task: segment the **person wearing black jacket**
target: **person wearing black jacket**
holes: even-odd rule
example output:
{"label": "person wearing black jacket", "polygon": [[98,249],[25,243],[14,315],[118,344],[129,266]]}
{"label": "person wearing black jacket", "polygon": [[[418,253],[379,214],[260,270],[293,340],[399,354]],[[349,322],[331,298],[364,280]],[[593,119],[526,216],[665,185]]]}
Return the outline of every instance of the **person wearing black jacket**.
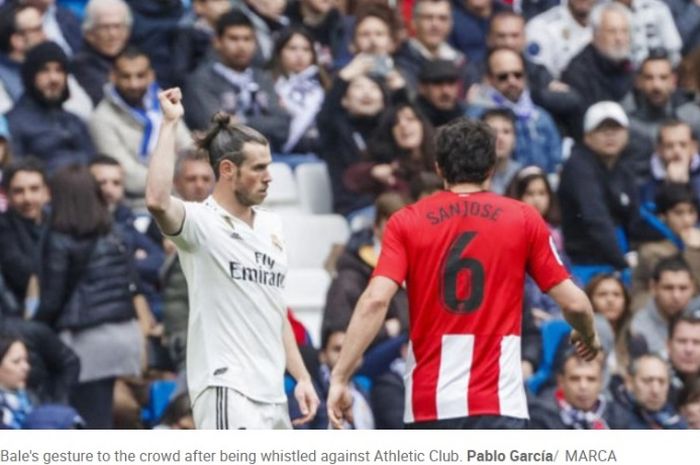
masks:
{"label": "person wearing black jacket", "polygon": [[37,257],[36,252],[45,227],[45,208],[49,200],[49,192],[42,166],[38,161],[32,158],[28,158],[12,163],[3,173],[3,189],[7,194],[9,209],[0,217],[0,268],[9,290],[17,302],[24,302],[31,274],[36,272]]}
{"label": "person wearing black jacket", "polygon": [[[562,81],[567,84],[577,93],[580,100],[577,115],[581,115],[594,103],[607,100],[620,101],[633,88],[634,70],[629,58],[631,51],[631,21],[627,8],[616,1],[596,6],[591,14],[591,21],[594,31],[593,41],[572,59],[562,74]],[[569,123],[569,129],[573,137],[579,141],[581,135],[581,122],[579,118],[572,118]]]}
{"label": "person wearing black jacket", "polygon": [[584,141],[574,147],[571,156],[564,166],[561,176],[559,195],[562,214],[562,225],[566,251],[574,265],[604,265],[620,270],[628,267],[624,248],[618,239],[616,228],[623,230],[627,238],[640,240],[651,239],[658,237],[640,220],[638,192],[632,172],[621,157],[627,143],[629,121],[619,104],[612,102],[598,102],[587,111],[584,118]]}
{"label": "person wearing black jacket", "polygon": [[86,167],[69,166],[56,173],[51,182],[52,198],[52,213],[48,236],[42,248],[42,261],[39,274],[41,300],[35,318],[52,326],[81,359],[79,383],[72,392],[71,403],[86,421],[88,428],[111,428],[114,384],[118,376],[140,376],[144,342],[137,320],[133,301],[137,279],[130,258],[132,254],[119,232],[112,224],[111,215],[105,201],[99,194],[99,187]]}

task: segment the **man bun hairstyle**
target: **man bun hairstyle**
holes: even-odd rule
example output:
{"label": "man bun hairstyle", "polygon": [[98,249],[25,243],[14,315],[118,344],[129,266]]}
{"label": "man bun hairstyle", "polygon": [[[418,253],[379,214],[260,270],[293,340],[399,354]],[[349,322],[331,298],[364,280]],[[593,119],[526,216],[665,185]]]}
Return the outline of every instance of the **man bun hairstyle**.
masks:
{"label": "man bun hairstyle", "polygon": [[197,147],[206,153],[218,181],[220,173],[219,168],[221,161],[228,160],[239,166],[245,161],[245,155],[242,150],[245,143],[256,143],[265,146],[269,145],[268,141],[261,133],[247,126],[234,122],[232,116],[225,112],[217,112],[212,118],[212,123],[206,133],[196,140]]}

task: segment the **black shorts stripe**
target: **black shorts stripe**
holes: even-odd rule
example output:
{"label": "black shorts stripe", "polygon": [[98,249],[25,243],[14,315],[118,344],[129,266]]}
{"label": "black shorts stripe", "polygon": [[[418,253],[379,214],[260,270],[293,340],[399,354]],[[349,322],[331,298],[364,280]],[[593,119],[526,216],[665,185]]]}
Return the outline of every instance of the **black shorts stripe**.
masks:
{"label": "black shorts stripe", "polygon": [[221,389],[220,387],[216,387],[216,408],[215,406],[216,412],[216,428],[217,430],[222,429],[221,414]]}
{"label": "black shorts stripe", "polygon": [[229,429],[228,412],[228,396],[229,390],[228,388],[224,388],[224,413],[223,411],[224,417],[224,428],[228,430]]}

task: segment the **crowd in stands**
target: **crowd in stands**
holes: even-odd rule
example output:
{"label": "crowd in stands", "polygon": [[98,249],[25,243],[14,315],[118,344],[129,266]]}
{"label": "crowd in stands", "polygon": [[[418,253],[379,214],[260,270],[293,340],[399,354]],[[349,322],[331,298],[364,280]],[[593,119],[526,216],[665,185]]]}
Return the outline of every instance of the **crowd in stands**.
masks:
{"label": "crowd in stands", "polygon": [[[605,352],[592,362],[581,361],[568,347],[568,329],[556,304],[528,278],[524,287],[522,362],[533,428],[620,429],[700,429],[700,153],[700,0],[27,0],[0,0],[0,428],[192,428],[193,424],[184,379],[188,311],[187,290],[174,245],[162,236],[145,209],[144,196],[148,163],[163,119],[156,94],[171,85],[182,87],[186,119],[177,132],[175,194],[188,201],[204,201],[216,180],[207,159],[194,149],[192,140],[219,110],[263,133],[270,141],[274,161],[295,169],[310,162],[326,166],[332,191],[332,210],[346,219],[353,235],[327,262],[331,280],[318,328],[304,328],[289,311],[306,362],[322,400],[356,302],[377,263],[384,226],[393,212],[443,187],[434,170],[434,129],[457,117],[480,118],[495,131],[497,163],[490,189],[534,206],[550,227],[553,247],[592,301]],[[347,428],[401,428],[403,424],[403,379],[409,327],[407,297],[401,290],[392,302],[385,324],[352,381],[354,423]],[[310,428],[328,428],[323,404]],[[155,396],[165,395],[166,403],[154,413]],[[164,380],[175,388],[161,392]],[[290,395],[292,417],[298,407]]]}

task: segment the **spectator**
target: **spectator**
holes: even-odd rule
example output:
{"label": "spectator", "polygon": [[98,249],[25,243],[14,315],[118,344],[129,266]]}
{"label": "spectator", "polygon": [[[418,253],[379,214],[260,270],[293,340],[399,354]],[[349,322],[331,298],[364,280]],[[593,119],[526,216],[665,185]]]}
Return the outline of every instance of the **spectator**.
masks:
{"label": "spectator", "polygon": [[[41,12],[31,4],[24,5],[8,4],[0,12],[0,30],[4,30],[5,35],[0,33],[0,45],[0,84],[3,84],[11,100],[8,110],[17,103],[26,90],[21,73],[22,66],[30,49],[47,40],[42,25]],[[82,120],[87,120],[93,108],[92,104],[88,95],[72,74],[68,74],[68,83],[69,95],[63,106],[66,110],[76,113]]]}
{"label": "spectator", "polygon": [[647,354],[634,359],[629,366],[629,372],[625,385],[615,393],[617,402],[627,411],[630,417],[629,429],[668,429],[672,430],[687,429],[687,425],[674,406],[669,402],[670,368],[665,360],[657,355]]}
{"label": "spectator", "polygon": [[[593,30],[593,41],[572,58],[562,75],[562,80],[578,93],[580,98],[579,114],[583,114],[592,104],[605,100],[619,101],[631,90],[633,82],[633,69],[629,61],[631,50],[631,19],[627,8],[615,2],[597,5],[590,14],[590,20]],[[577,118],[569,123],[569,131],[578,139],[581,133],[580,119]]]}
{"label": "spectator", "polygon": [[360,195],[349,190],[343,181],[346,169],[353,164],[361,161],[369,143],[377,129],[377,125],[386,106],[387,99],[382,86],[377,80],[367,77],[374,64],[374,58],[361,53],[355,57],[351,63],[341,70],[335,79],[325,99],[317,118],[317,122],[321,139],[321,157],[327,162],[333,190],[333,210],[350,218],[360,215],[362,224],[371,223],[372,214],[371,209],[372,199],[371,195]]}
{"label": "spectator", "polygon": [[5,171],[3,177],[3,187],[8,197],[8,211],[0,216],[0,268],[9,289],[18,303],[24,302],[27,295],[31,275],[36,272],[36,252],[43,234],[46,217],[45,209],[50,197],[44,171],[40,163],[34,159],[29,158],[11,164]]}
{"label": "spectator", "polygon": [[609,401],[603,393],[603,372],[604,368],[601,356],[590,362],[583,361],[574,352],[568,352],[562,362],[557,377],[557,388],[552,398],[537,399],[533,398],[530,402],[530,429],[589,429],[593,430],[610,429],[626,429],[629,424],[628,414],[616,404]]}
{"label": "spectator", "polygon": [[219,55],[212,63],[205,63],[186,79],[184,97],[187,110],[188,125],[192,130],[207,128],[210,117],[220,109],[235,116],[236,121],[247,125],[259,131],[269,139],[274,150],[278,150],[288,140],[290,117],[280,106],[276,96],[272,79],[268,73],[252,65],[256,47],[254,29],[249,19],[239,11],[233,10],[222,16],[217,24],[217,31],[214,40],[214,47]]}
{"label": "spectator", "polygon": [[[155,81],[155,74],[148,57],[145,53],[134,48],[127,48],[114,61],[109,84],[105,86],[105,96],[98,106],[90,123],[90,131],[96,144],[98,151],[111,157],[118,161],[124,170],[124,178],[127,200],[132,207],[139,209],[143,207],[148,160],[155,146],[162,118],[162,114],[157,96],[159,89]],[[189,132],[183,122],[178,128],[177,137],[177,149],[184,149],[192,143]]]}
{"label": "spectator", "polygon": [[459,72],[459,80],[463,90],[466,90],[476,77],[466,61],[464,54],[452,47],[447,40],[453,25],[451,0],[418,0],[414,6],[412,24],[415,35],[404,42],[399,48],[395,56],[398,66],[405,74],[411,88],[417,88],[419,75],[426,63],[436,60],[453,61]]}
{"label": "spectator", "polygon": [[459,80],[459,71],[452,61],[437,60],[425,63],[419,76],[419,80],[417,104],[420,110],[429,120],[432,126],[436,128],[445,124],[456,118],[463,116],[467,108],[459,96],[460,85]]}
{"label": "spectator", "polygon": [[[503,11],[496,14],[491,21],[487,41],[489,48],[510,48],[525,58],[525,71],[533,102],[551,112],[553,117],[566,117],[577,109],[578,101],[577,95],[573,93],[569,87],[553,77],[546,67],[531,60],[526,51],[525,21],[521,15],[508,11]],[[481,66],[481,74],[485,73],[485,66]]]}
{"label": "spectator", "polygon": [[[189,311],[188,294],[186,282],[178,256],[175,252],[172,244],[165,249],[170,251],[161,271],[161,285],[163,300],[163,316],[164,336],[170,357],[178,371],[182,371],[185,366],[185,354]],[[194,152],[185,152],[176,165],[174,179],[174,186],[177,194],[183,201],[202,202],[212,193],[214,185],[214,173],[208,160],[200,157]]]}
{"label": "spectator", "polygon": [[90,172],[99,185],[101,194],[106,203],[114,221],[120,228],[129,247],[134,253],[132,258],[140,279],[141,289],[147,300],[151,310],[158,319],[162,314],[162,299],[158,291],[159,279],[159,273],[165,259],[165,255],[161,246],[162,239],[155,222],[150,222],[151,231],[140,232],[136,226],[136,215],[125,203],[125,173],[119,162],[110,157],[102,155],[95,157],[89,166]]}
{"label": "spectator", "polygon": [[454,0],[453,5],[453,26],[449,42],[456,48],[466,55],[468,61],[472,63],[479,63],[485,60],[487,49],[486,38],[490,20],[496,13],[509,9],[508,5],[498,0]]}
{"label": "spectator", "polygon": [[641,245],[638,251],[638,263],[633,274],[633,284],[634,308],[641,308],[646,302],[648,298],[648,288],[652,275],[652,271],[660,260],[680,254],[689,266],[691,270],[693,279],[696,283],[700,283],[700,230],[697,226],[698,220],[698,203],[692,192],[686,185],[676,184],[665,184],[659,189],[656,199],[656,212],[660,222],[659,228],[665,232],[665,238],[659,241],[645,243]]}
{"label": "spectator", "polygon": [[344,176],[344,184],[352,191],[371,194],[374,198],[383,192],[391,191],[399,193],[404,199],[410,198],[410,183],[420,173],[425,171],[433,172],[435,164],[433,130],[431,125],[413,104],[405,102],[390,106],[382,116],[378,127],[369,143],[367,156],[347,169]]}
{"label": "spectator", "polygon": [[583,266],[573,270],[585,285],[592,273],[622,270],[629,266],[625,256],[627,238],[647,239],[655,236],[640,220],[638,194],[633,174],[620,158],[628,140],[629,120],[621,107],[615,102],[599,102],[591,107],[585,114],[583,129],[585,133],[583,143],[576,144],[569,159],[564,165],[558,194],[562,210],[562,227],[565,240],[565,249],[574,264]]}
{"label": "spectator", "polygon": [[26,418],[33,408],[26,389],[26,384],[30,368],[27,349],[24,343],[17,337],[1,334],[0,339],[0,428],[19,429],[23,427]]}
{"label": "spectator", "polygon": [[312,37],[303,29],[290,28],[281,33],[275,45],[271,66],[276,92],[281,104],[291,116],[289,135],[281,150],[284,153],[318,153],[319,147],[319,135],[315,121],[324,99],[325,93]]}
{"label": "spectator", "polygon": [[[348,241],[337,263],[336,269],[337,273],[329,288],[323,313],[322,335],[335,328],[346,330],[358,299],[366,287],[376,266],[384,230],[386,223],[393,213],[406,205],[405,201],[395,193],[386,193],[378,197],[375,203],[376,207],[376,214],[373,227],[354,233]],[[388,314],[379,338],[393,337],[408,329],[408,303],[405,291],[401,290],[391,301]]]}
{"label": "spectator", "polygon": [[665,2],[670,9],[683,43],[682,50],[683,55],[686,55],[697,49],[700,44],[700,5],[697,0],[666,0]]}
{"label": "spectator", "polygon": [[[700,94],[695,90],[695,98],[692,100],[680,106],[677,110],[677,115],[679,119],[687,123],[692,128],[694,137],[697,138],[700,133]],[[698,53],[698,65],[700,65],[700,50]],[[694,77],[698,79],[698,84],[700,84],[700,79],[697,73]]]}
{"label": "spectator", "polygon": [[0,314],[0,333],[11,334],[20,337],[25,344],[28,352],[28,360],[31,367],[26,384],[27,390],[31,397],[41,403],[68,404],[70,391],[77,382],[80,369],[80,363],[75,353],[61,340],[57,334],[44,324],[19,317]]}
{"label": "spectator", "polygon": [[408,344],[403,343],[401,347],[400,352],[401,355],[392,361],[388,370],[373,379],[372,387],[370,394],[371,406],[375,420],[376,429],[404,429],[403,414],[405,403],[405,394],[404,377],[406,370],[406,360],[408,353]]}
{"label": "spectator", "polygon": [[90,0],[86,7],[86,13],[82,25],[85,47],[73,57],[72,68],[74,74],[80,84],[90,96],[93,105],[97,106],[104,96],[104,87],[109,81],[109,77],[116,58],[126,46],[130,35],[133,19],[128,5],[122,0]]}
{"label": "spectator", "polygon": [[177,83],[177,79],[181,77],[176,74],[175,62],[172,55],[173,46],[178,29],[178,25],[183,15],[184,8],[182,0],[125,0],[129,6],[133,17],[133,24],[129,42],[147,53],[155,71],[158,82],[165,89]]}
{"label": "spectator", "polygon": [[632,331],[644,337],[650,351],[658,354],[667,359],[669,354],[666,344],[671,321],[686,309],[696,291],[696,284],[693,280],[689,266],[681,257],[670,257],[659,261],[654,270],[650,284],[651,298],[645,306],[637,311],[632,320],[631,327]]}
{"label": "spectator", "polygon": [[85,167],[71,166],[61,169],[52,179],[52,215],[49,235],[43,249],[41,269],[39,274],[41,302],[36,317],[61,332],[64,339],[80,358],[81,364],[79,383],[72,393],[71,403],[86,421],[88,428],[95,429],[112,427],[113,392],[116,376],[140,376],[143,339],[136,318],[133,300],[136,278],[132,269],[131,254],[117,230],[113,228],[109,211],[99,192],[99,187]]}
{"label": "spectator", "polygon": [[519,162],[514,160],[514,154],[516,145],[515,122],[515,118],[511,110],[499,108],[486,110],[480,118],[489,125],[494,132],[496,137],[496,143],[495,147],[496,157],[496,164],[491,181],[490,190],[499,194],[504,194],[511,181],[520,170],[522,166]]}
{"label": "spectator", "polygon": [[690,188],[697,201],[700,201],[700,157],[697,140],[689,125],[680,121],[672,119],[664,122],[660,125],[657,137],[656,151],[651,157],[649,166],[650,178],[641,190],[641,200],[647,205],[653,206],[654,200],[659,190],[663,185],[672,183],[685,184]]}
{"label": "spectator", "polygon": [[679,409],[686,422],[688,425],[689,429],[700,429],[700,379],[698,379],[690,386],[686,387],[679,401]]}
{"label": "spectator", "polygon": [[673,373],[670,396],[671,402],[677,405],[684,391],[692,391],[700,381],[700,311],[696,301],[693,306],[672,321],[669,331],[668,351]]}
{"label": "spectator", "polygon": [[629,9],[632,20],[632,44],[631,57],[634,64],[638,67],[653,50],[662,50],[667,53],[674,67],[680,63],[682,42],[669,8],[664,1],[657,0],[617,0]]}
{"label": "spectator", "polygon": [[195,71],[203,62],[214,59],[212,47],[217,22],[221,16],[231,10],[232,4],[230,0],[193,0],[192,5],[194,15],[187,16],[179,23],[172,48],[173,71],[176,77],[175,81],[180,85],[188,75]]}
{"label": "spectator", "polygon": [[39,9],[42,16],[43,28],[45,34],[48,40],[58,44],[67,56],[71,56],[79,51],[82,45],[82,40],[79,21],[70,10],[59,5],[56,5],[56,0],[20,0],[20,4],[27,4]]}
{"label": "spectator", "polygon": [[60,167],[73,163],[87,163],[93,154],[93,145],[86,127],[78,116],[61,108],[68,97],[67,75],[68,59],[59,46],[51,42],[44,42],[31,49],[22,67],[22,76],[25,88],[25,93],[15,106],[7,115],[12,141],[13,156],[20,157],[31,155],[38,157],[45,164],[47,171],[51,173]]}
{"label": "spectator", "polygon": [[292,25],[302,26],[313,36],[319,66],[327,71],[333,70],[337,64],[349,58],[349,26],[342,13],[336,6],[334,2],[326,0],[301,0],[287,2],[287,8],[285,13]]}
{"label": "spectator", "polygon": [[595,4],[595,0],[569,0],[568,2],[555,6],[532,18],[527,24],[526,31],[528,44],[526,50],[527,57],[534,62],[545,66],[552,76],[559,78],[568,65],[572,58],[582,51],[592,40],[593,33],[589,18],[592,9]]}
{"label": "spectator", "polygon": [[676,110],[685,100],[681,94],[677,92],[677,78],[670,61],[666,54],[656,54],[652,53],[645,58],[638,71],[635,83],[635,89],[627,95],[622,103],[630,120],[630,130],[634,137],[642,139],[640,144],[646,159],[646,154],[651,153],[658,135],[659,128],[666,120],[676,117]]}
{"label": "spectator", "polygon": [[648,352],[647,346],[643,337],[632,332],[630,328],[632,316],[631,307],[631,296],[620,278],[612,274],[598,274],[586,285],[586,293],[591,301],[595,313],[603,316],[613,330],[614,340],[613,348],[607,355],[605,363],[607,372],[612,376],[611,384],[622,384],[626,375],[629,363],[632,359]]}
{"label": "spectator", "polygon": [[479,117],[487,108],[509,108],[516,116],[516,137],[515,160],[524,165],[535,165],[550,173],[556,172],[561,162],[561,139],[556,126],[550,115],[542,108],[533,103],[526,81],[524,58],[512,49],[501,48],[490,51],[487,58],[487,68],[486,85],[480,88],[478,93],[471,98],[468,114]]}
{"label": "spectator", "polygon": [[289,25],[289,20],[284,14],[286,8],[287,0],[232,0],[234,7],[243,13],[249,20],[255,31],[256,41],[258,45],[257,51],[261,64],[271,60],[275,34],[279,32]]}

